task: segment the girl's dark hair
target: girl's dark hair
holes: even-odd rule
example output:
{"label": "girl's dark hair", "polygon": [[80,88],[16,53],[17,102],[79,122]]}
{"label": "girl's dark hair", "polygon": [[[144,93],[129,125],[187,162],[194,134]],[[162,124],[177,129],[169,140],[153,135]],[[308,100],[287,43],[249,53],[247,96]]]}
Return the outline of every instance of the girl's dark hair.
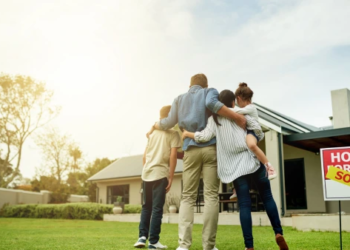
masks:
{"label": "girl's dark hair", "polygon": [[[223,104],[229,108],[232,108],[232,102],[235,101],[235,95],[232,91],[228,90],[224,90],[220,92],[219,97],[219,101],[223,103]],[[217,117],[218,115],[214,113],[213,114],[213,118],[215,122],[218,126],[222,126],[221,125],[218,121]]]}
{"label": "girl's dark hair", "polygon": [[238,98],[238,96],[244,100],[245,101],[251,101],[251,100],[253,96],[253,91],[248,87],[247,83],[242,82],[242,83],[239,84],[239,86],[236,91],[235,94]]}

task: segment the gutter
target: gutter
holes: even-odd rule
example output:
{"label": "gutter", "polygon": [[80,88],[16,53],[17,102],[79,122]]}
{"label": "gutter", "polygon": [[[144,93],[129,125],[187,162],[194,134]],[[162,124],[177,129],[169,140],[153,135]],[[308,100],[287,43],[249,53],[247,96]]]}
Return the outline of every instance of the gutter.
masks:
{"label": "gutter", "polygon": [[281,196],[281,216],[284,217],[285,215],[285,209],[284,194],[284,190],[283,173],[283,164],[282,149],[283,151],[282,144],[282,138],[280,133],[277,133],[278,142],[278,146],[279,156],[278,154],[279,160],[279,171]]}

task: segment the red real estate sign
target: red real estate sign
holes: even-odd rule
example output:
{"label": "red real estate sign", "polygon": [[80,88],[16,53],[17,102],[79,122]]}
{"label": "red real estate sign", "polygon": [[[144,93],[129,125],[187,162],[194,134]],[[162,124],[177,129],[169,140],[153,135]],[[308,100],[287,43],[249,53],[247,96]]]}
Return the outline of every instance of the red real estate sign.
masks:
{"label": "red real estate sign", "polygon": [[327,148],[321,149],[321,160],[323,181],[324,199],[327,200],[350,200],[350,147],[342,147],[340,148]]}

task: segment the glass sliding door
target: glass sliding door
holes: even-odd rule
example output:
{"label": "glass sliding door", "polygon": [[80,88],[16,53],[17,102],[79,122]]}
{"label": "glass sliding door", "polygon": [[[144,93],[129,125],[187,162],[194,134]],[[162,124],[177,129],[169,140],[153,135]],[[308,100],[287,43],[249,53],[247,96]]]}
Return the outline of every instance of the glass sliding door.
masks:
{"label": "glass sliding door", "polygon": [[117,197],[120,196],[122,197],[122,202],[126,203],[124,204],[129,204],[129,185],[118,185],[114,186],[108,186],[107,189],[107,204],[112,204],[117,201]]}

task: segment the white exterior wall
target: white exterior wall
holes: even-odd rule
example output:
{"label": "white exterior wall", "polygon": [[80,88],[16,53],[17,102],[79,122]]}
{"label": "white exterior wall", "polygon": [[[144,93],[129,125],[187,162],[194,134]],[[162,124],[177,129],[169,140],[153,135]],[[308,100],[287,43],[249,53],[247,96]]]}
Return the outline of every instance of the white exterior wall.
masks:
{"label": "white exterior wall", "polygon": [[89,197],[86,195],[70,195],[67,200],[67,201],[72,203],[85,202],[89,202]]}
{"label": "white exterior wall", "polygon": [[335,129],[338,128],[350,127],[350,90],[348,89],[338,89],[340,90],[335,90],[331,91],[332,104],[333,120],[333,126]]}
{"label": "white exterior wall", "polygon": [[[129,204],[137,205],[141,205],[141,196],[140,191],[141,189],[142,179],[139,177],[135,178],[123,179],[119,180],[103,181],[97,182],[97,186],[99,189],[99,202],[102,203],[107,204],[107,187],[109,186],[122,185],[129,185]],[[181,197],[181,182],[182,174],[176,174],[173,179],[172,187],[171,188],[170,192],[174,193],[176,196]]]}
{"label": "white exterior wall", "polygon": [[[337,201],[326,201],[326,208],[327,213],[338,213],[339,211],[339,202]],[[341,201],[341,211],[346,212],[346,214],[350,214],[350,201]]]}
{"label": "white exterior wall", "polygon": [[181,200],[182,188],[182,183],[181,185],[182,178],[182,174],[176,174],[178,175],[174,176],[172,186],[170,191],[168,192],[174,193],[178,198],[179,196]]}
{"label": "white exterior wall", "polygon": [[46,204],[49,202],[49,198],[50,192],[46,191],[38,192],[33,192],[21,190],[10,189],[0,188],[0,208],[6,203],[10,205],[25,204]]}
{"label": "white exterior wall", "polygon": [[99,195],[100,203],[108,204],[107,203],[107,190],[109,186],[124,185],[129,185],[129,204],[141,204],[141,196],[140,192],[141,188],[141,178],[139,177],[137,178],[130,179],[114,180],[97,182],[97,186],[99,189]]}
{"label": "white exterior wall", "polygon": [[[339,211],[339,205],[337,201],[324,201],[322,180],[321,163],[320,155],[304,150],[294,147],[288,145],[284,145],[284,160],[293,159],[303,158],[304,160],[306,192],[307,206],[307,210],[287,210],[287,213],[313,213],[317,212],[336,213]],[[346,213],[350,213],[350,201],[342,201],[341,203],[342,211],[345,211]]]}
{"label": "white exterior wall", "polygon": [[266,155],[270,163],[273,165],[277,172],[277,177],[273,180],[270,182],[271,186],[272,193],[277,206],[278,210],[281,216],[282,207],[281,194],[281,183],[280,174],[281,170],[283,175],[283,166],[284,165],[280,166],[279,161],[279,152],[278,133],[275,131],[271,130],[265,133],[265,147]]}
{"label": "white exterior wall", "polygon": [[8,205],[13,205],[18,204],[18,194],[17,190],[12,190],[8,189],[0,188],[0,208],[6,203],[10,204]]}
{"label": "white exterior wall", "polygon": [[[40,192],[33,192],[21,190],[10,189],[0,188],[0,208],[6,203],[10,205],[25,204],[46,204],[50,202],[50,194],[51,192],[44,190]],[[73,202],[83,202],[88,201],[88,196],[76,195],[71,195],[71,198],[68,198],[68,201]]]}

